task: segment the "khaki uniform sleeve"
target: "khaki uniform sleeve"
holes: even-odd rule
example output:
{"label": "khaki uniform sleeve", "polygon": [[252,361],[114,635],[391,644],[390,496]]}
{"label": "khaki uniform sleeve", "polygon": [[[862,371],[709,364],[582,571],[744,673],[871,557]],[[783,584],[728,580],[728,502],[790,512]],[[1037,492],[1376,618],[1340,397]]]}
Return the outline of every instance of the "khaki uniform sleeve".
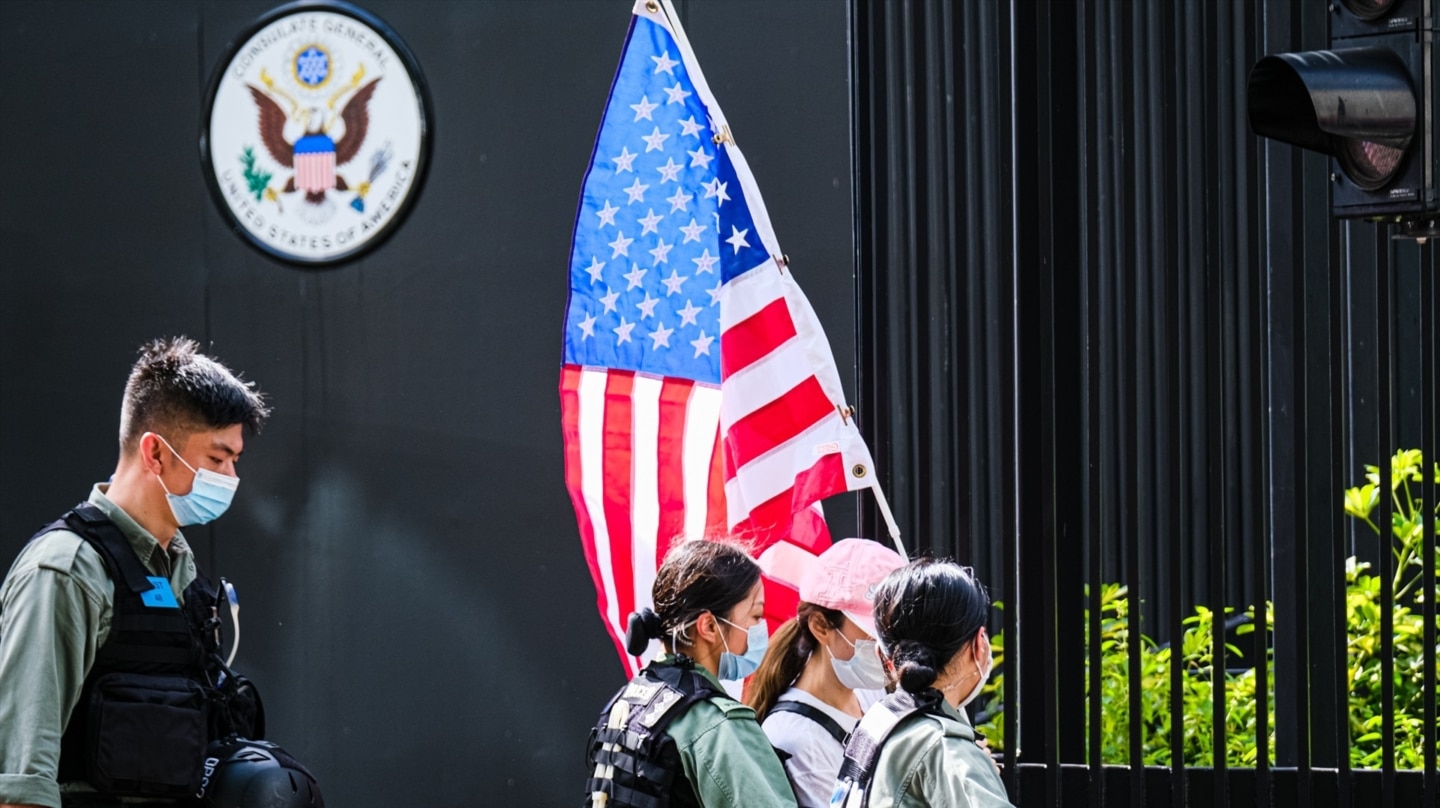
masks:
{"label": "khaki uniform sleeve", "polygon": [[0,680],[5,686],[0,689],[0,803],[29,804],[59,808],[60,798],[57,778],[61,737],[109,624],[113,598],[103,566],[97,554],[76,535],[66,532],[54,532],[32,542],[21,554],[0,588]]}
{"label": "khaki uniform sleeve", "polygon": [[[750,708],[727,700],[716,700],[709,703],[720,712],[680,753],[704,808],[796,808],[796,800],[779,760]],[[704,701],[691,709],[704,708]]]}
{"label": "khaki uniform sleeve", "polygon": [[937,806],[952,806],[956,808],[1014,808],[1008,799],[1004,785],[985,754],[972,740],[950,736],[936,736],[929,748],[922,751],[902,787],[902,792],[912,798],[914,805]]}

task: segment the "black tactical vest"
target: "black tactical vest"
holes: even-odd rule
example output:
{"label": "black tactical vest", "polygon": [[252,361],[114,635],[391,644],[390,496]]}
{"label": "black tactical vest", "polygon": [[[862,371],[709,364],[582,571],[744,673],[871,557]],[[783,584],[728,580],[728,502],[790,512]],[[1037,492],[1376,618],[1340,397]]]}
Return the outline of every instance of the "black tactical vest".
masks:
{"label": "black tactical vest", "polygon": [[111,796],[190,797],[200,789],[207,743],[217,735],[215,702],[224,697],[214,687],[213,660],[218,647],[215,590],[202,573],[185,589],[182,605],[176,600],[167,577],[151,576],[117,526],[97,507],[82,503],[36,536],[61,528],[78,534],[98,552],[114,585],[113,619],[105,644],[99,649],[62,739],[58,781],[86,781],[98,791]]}
{"label": "black tactical vest", "polygon": [[690,664],[650,664],[625,686],[604,709],[590,737],[587,760],[591,775],[586,785],[586,808],[701,808],[693,786],[685,776],[678,749],[666,730],[669,724],[685,713],[695,702],[726,694]]}

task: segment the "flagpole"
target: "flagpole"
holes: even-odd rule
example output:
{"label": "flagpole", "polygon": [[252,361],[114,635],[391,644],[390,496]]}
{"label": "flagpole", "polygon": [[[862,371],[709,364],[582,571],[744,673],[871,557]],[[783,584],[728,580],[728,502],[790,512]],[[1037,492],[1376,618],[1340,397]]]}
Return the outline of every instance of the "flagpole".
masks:
{"label": "flagpole", "polygon": [[887,525],[889,534],[893,541],[898,552],[907,563],[909,558],[902,541],[899,529],[884,493],[877,481],[874,485],[870,486],[876,500],[882,516]]}

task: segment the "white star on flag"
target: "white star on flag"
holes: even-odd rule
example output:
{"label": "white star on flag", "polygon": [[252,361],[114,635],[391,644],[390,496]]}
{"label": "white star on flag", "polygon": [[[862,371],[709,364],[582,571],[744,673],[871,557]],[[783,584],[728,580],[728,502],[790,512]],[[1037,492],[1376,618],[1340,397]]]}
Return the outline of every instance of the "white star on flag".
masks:
{"label": "white star on flag", "polygon": [[[698,242],[705,230],[705,226],[699,225],[693,217],[688,225],[678,228],[685,236],[683,243],[688,243],[693,241]],[[695,261],[700,259],[691,259]]]}
{"label": "white star on flag", "polygon": [[677,311],[681,318],[681,327],[688,324],[693,325],[697,324],[696,316],[704,310],[693,305],[693,301],[687,300],[686,307]]}
{"label": "white star on flag", "polygon": [[665,200],[671,204],[671,213],[686,211],[689,203],[693,198],[693,195],[684,193],[683,189],[677,189],[675,194]]}
{"label": "white star on flag", "polygon": [[691,259],[698,267],[697,273],[701,274],[708,273],[713,273],[713,266],[720,260],[718,256],[711,256],[707,247],[700,257]]}
{"label": "white star on flag", "polygon": [[707,169],[709,164],[714,158],[701,148],[687,152],[691,157],[690,167],[698,167],[703,169]]}
{"label": "white star on flag", "polygon": [[610,201],[607,199],[604,207],[596,212],[602,225],[607,224],[614,226],[615,224],[614,218],[616,213],[621,209],[611,205]]}
{"label": "white star on flag", "polygon": [[663,150],[663,144],[670,136],[669,134],[661,133],[657,126],[651,134],[640,138],[647,143],[646,153],[658,150]]}
{"label": "white star on flag", "polygon": [[624,274],[622,277],[626,278],[629,283],[626,290],[637,288],[642,286],[642,281],[648,270],[640,267],[636,264],[632,268],[631,272]]}
{"label": "white star on flag", "polygon": [[626,204],[633,204],[644,200],[644,192],[649,189],[649,184],[642,184],[637,177],[632,185],[624,189],[629,196],[629,200]]}
{"label": "white star on flag", "polygon": [[599,261],[598,258],[592,257],[592,263],[585,269],[590,275],[593,283],[597,283],[602,280],[604,263]]}
{"label": "white star on flag", "polygon": [[665,328],[662,322],[657,329],[648,335],[654,340],[652,349],[658,349],[662,347],[669,348],[668,341],[669,337],[673,333],[673,329]]}
{"label": "white star on flag", "polygon": [[673,158],[669,158],[664,166],[657,167],[657,171],[662,175],[662,183],[677,181],[679,171],[685,167],[681,164],[674,163]]}
{"label": "white star on flag", "polygon": [[653,120],[650,114],[660,105],[648,102],[648,97],[642,96],[641,103],[629,105],[631,109],[636,110],[634,121],[637,122],[643,119],[648,120]]}
{"label": "white star on flag", "polygon": [[623,232],[617,232],[617,240],[607,243],[613,250],[612,259],[623,255],[628,256],[628,247],[633,241],[633,239],[626,238]]}
{"label": "white star on flag", "polygon": [[681,63],[677,61],[673,60],[668,57],[668,51],[664,51],[660,56],[651,56],[650,59],[656,62],[656,67],[654,73],[664,72],[673,76],[673,68]]}
{"label": "white star on flag", "polygon": [[643,227],[641,235],[653,232],[658,232],[657,224],[662,221],[663,217],[656,215],[652,208],[645,217],[637,220]]}
{"label": "white star on flag", "polygon": [[631,332],[636,324],[627,322],[623,316],[620,318],[620,325],[612,330],[618,335],[617,344],[622,344],[631,340]]}
{"label": "white star on flag", "polygon": [[704,355],[709,355],[710,344],[714,341],[714,337],[709,336],[702,330],[698,339],[689,342],[695,349],[695,358]]}
{"label": "white star on flag", "polygon": [[723,202],[731,199],[726,192],[728,184],[720,181],[717,176],[715,179],[702,185],[705,189],[705,198],[717,198],[717,204],[723,205]]}
{"label": "white star on flag", "polygon": [[726,243],[730,243],[738,255],[741,248],[750,246],[745,237],[748,233],[748,229],[740,230],[732,225],[732,236],[726,239]]}

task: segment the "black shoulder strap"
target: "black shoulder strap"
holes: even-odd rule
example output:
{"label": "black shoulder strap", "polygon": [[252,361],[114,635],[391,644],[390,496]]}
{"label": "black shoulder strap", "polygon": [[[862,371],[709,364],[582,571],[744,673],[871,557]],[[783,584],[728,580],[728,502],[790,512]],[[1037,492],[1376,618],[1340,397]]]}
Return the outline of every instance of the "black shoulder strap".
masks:
{"label": "black shoulder strap", "polygon": [[809,719],[822,727],[833,738],[843,746],[848,734],[832,717],[813,705],[791,700],[779,701],[770,709],[770,713],[783,712],[793,713]]}
{"label": "black shoulder strap", "polygon": [[98,552],[115,587],[114,614],[110,633],[97,658],[97,664],[136,663],[169,666],[192,666],[200,662],[190,623],[171,590],[169,580],[158,576],[151,576],[115,523],[101,509],[83,502],[62,517],[63,526],[80,536]]}

